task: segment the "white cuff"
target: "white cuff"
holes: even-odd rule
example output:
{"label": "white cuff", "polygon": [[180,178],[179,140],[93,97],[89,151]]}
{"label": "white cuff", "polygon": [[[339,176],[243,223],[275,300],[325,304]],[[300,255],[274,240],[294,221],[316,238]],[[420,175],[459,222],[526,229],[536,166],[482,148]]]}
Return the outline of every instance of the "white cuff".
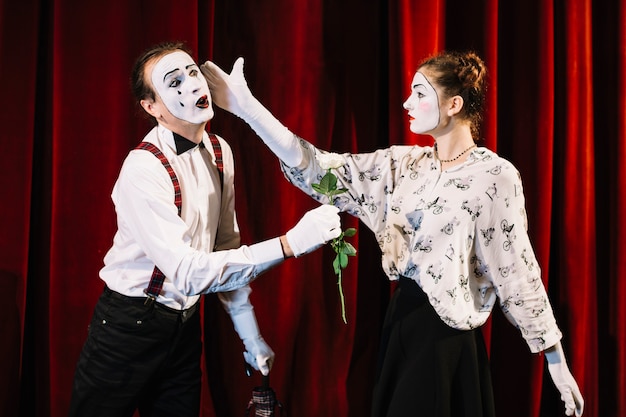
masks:
{"label": "white cuff", "polygon": [[284,256],[279,236],[275,238],[260,242],[249,246],[250,255],[254,260],[259,272],[262,272],[279,264],[284,260]]}
{"label": "white cuff", "polygon": [[249,310],[246,310],[238,314],[230,316],[232,321],[235,329],[241,340],[252,339],[256,338],[260,336],[260,332],[253,308]]}

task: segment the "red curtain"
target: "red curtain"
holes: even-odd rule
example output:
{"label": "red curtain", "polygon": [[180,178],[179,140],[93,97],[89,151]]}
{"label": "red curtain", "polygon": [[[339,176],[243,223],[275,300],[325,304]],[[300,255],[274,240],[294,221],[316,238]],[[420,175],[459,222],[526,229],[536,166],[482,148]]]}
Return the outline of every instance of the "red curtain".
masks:
{"label": "red curtain", "polygon": [[[109,195],[124,156],[146,133],[148,124],[131,98],[128,79],[133,60],[144,48],[163,40],[185,40],[200,62],[210,58],[228,71],[237,56],[244,56],[247,80],[256,96],[295,133],[328,150],[365,152],[397,143],[430,143],[430,138],[411,135],[402,106],[419,60],[441,49],[474,49],[484,57],[490,71],[488,107],[482,129],[482,142],[516,164],[524,181],[530,232],[560,327],[569,364],[586,399],[586,416],[626,416],[626,284],[626,244],[626,173],[622,161],[626,160],[626,0],[595,2],[588,0],[507,2],[495,0],[306,1],[271,0],[260,2],[207,0],[102,2],[59,0],[0,0],[0,141],[5,157],[0,169],[2,189],[0,251],[0,416],[63,416],[67,412],[74,366],[86,335],[86,327],[102,285],[97,275],[115,230],[114,212]],[[330,249],[285,262],[253,283],[253,301],[263,335],[277,355],[270,382],[290,416],[368,416],[379,330],[392,287],[382,274],[375,238],[352,218],[344,217],[345,226],[357,227],[357,259],[352,259],[343,281],[349,324],[342,323]],[[237,208],[244,244],[284,234],[314,202],[286,183],[273,156],[242,121],[218,110],[209,128],[231,142],[237,163]],[[496,308],[484,331],[489,345],[498,416],[563,416],[562,404],[539,355],[531,355],[521,337]],[[241,342],[214,297],[206,297],[204,307],[206,368],[202,413],[203,417],[241,415],[260,376],[244,376]]]}

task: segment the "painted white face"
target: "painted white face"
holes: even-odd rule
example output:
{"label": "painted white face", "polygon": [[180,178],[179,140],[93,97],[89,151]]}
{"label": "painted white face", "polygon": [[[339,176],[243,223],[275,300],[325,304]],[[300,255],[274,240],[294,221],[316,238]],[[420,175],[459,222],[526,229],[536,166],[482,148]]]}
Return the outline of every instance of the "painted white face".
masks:
{"label": "painted white face", "polygon": [[214,113],[211,103],[211,97],[207,82],[194,61],[188,54],[182,51],[175,51],[160,58],[154,65],[151,77],[154,88],[171,114],[177,118],[193,124],[205,123],[213,117]]}
{"label": "painted white face", "polygon": [[411,94],[404,103],[403,106],[408,112],[410,119],[410,129],[413,133],[422,134],[430,131],[434,129],[438,126],[440,118],[439,105],[437,92],[425,76],[421,72],[416,72],[413,79],[411,87]]}

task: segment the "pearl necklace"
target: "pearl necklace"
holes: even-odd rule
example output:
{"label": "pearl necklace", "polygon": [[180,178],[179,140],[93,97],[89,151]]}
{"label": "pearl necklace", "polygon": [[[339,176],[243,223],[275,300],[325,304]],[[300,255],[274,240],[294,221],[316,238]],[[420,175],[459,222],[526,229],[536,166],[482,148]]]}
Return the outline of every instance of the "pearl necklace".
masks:
{"label": "pearl necklace", "polygon": [[470,146],[455,157],[451,159],[446,159],[446,160],[439,158],[437,147],[437,146],[436,142],[434,146],[435,153],[438,159],[443,163],[447,163],[452,162],[458,159],[471,149],[477,146],[475,143]]}

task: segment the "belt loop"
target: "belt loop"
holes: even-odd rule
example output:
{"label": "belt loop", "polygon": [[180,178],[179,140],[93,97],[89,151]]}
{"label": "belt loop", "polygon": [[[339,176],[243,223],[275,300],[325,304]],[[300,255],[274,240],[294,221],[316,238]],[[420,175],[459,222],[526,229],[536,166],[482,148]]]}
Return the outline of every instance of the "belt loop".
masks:
{"label": "belt loop", "polygon": [[151,306],[155,303],[156,299],[157,298],[153,295],[148,293],[147,290],[144,290],[144,294],[145,293],[147,297],[144,303],[145,306]]}
{"label": "belt loop", "polygon": [[187,309],[180,312],[180,318],[182,323],[184,323],[189,319],[196,313],[199,308],[199,306],[200,302],[198,301],[191,307]]}

